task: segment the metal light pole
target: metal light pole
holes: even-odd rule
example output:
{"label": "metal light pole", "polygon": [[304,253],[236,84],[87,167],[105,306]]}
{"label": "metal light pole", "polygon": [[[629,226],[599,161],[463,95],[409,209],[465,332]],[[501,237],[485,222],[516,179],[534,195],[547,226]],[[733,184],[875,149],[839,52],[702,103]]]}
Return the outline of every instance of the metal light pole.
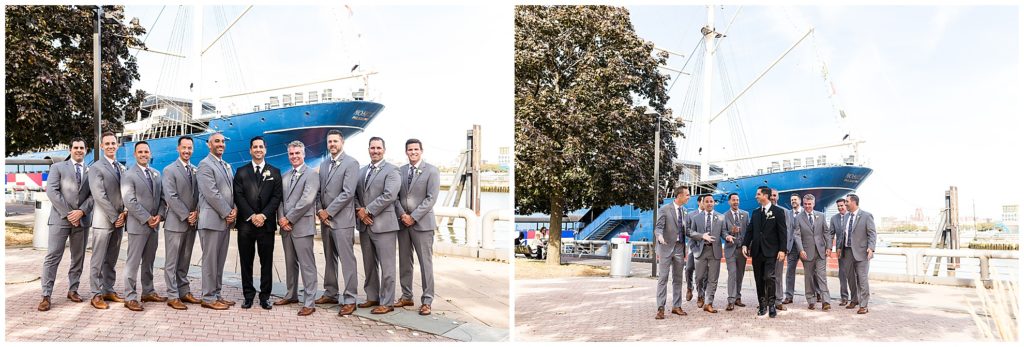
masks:
{"label": "metal light pole", "polygon": [[100,43],[101,23],[103,15],[102,5],[97,5],[95,30],[93,36],[93,70],[94,76],[93,83],[94,105],[95,131],[95,146],[93,150],[94,154],[94,162],[99,160],[99,154],[101,146],[101,79],[101,47]]}
{"label": "metal light pole", "polygon": [[650,114],[655,117],[656,129],[654,140],[655,141],[654,164],[654,180],[655,202],[653,210],[652,227],[652,246],[651,250],[652,260],[652,274],[654,278],[658,276],[657,270],[658,264],[657,251],[658,241],[654,233],[658,217],[658,208],[660,204],[660,183],[660,169],[660,123],[661,114],[648,107],[646,114]]}

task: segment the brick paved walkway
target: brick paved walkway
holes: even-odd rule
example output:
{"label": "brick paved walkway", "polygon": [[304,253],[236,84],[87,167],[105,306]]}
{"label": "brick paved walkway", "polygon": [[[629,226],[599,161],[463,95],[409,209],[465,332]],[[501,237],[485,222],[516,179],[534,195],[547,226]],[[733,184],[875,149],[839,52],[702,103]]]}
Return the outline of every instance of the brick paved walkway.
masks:
{"label": "brick paved walkway", "polygon": [[[121,304],[112,304],[109,310],[95,310],[89,303],[88,263],[92,253],[88,252],[79,292],[87,302],[74,303],[64,298],[68,288],[67,269],[70,255],[66,252],[59,269],[50,312],[38,312],[36,308],[40,297],[39,276],[45,250],[21,249],[5,249],[6,288],[5,333],[7,341],[453,341],[442,332],[449,331],[461,340],[467,340],[482,327],[490,334],[508,330],[508,264],[456,257],[435,257],[438,296],[434,304],[434,314],[427,317],[417,316],[409,307],[383,317],[369,314],[369,309],[359,309],[355,316],[337,317],[338,305],[319,305],[313,316],[297,317],[299,306],[294,304],[266,311],[257,306],[247,310],[235,306],[225,311],[209,310],[190,304],[187,311],[176,311],[162,303],[144,303],[145,311],[136,313],[128,310]],[[241,304],[242,296],[237,273],[231,273],[237,266],[237,252],[233,241],[225,274],[224,296]],[[198,262],[201,251],[197,242],[190,276],[193,295],[199,295],[201,286]],[[162,266],[162,241],[154,275],[155,289],[165,296]],[[124,242],[115,288],[123,292]],[[322,295],[323,253],[317,251],[320,293]],[[283,295],[285,290],[279,279],[275,278],[274,295]],[[278,242],[274,258],[283,258],[283,250]],[[419,286],[417,269],[415,299],[418,305]],[[275,259],[275,268],[282,265],[280,259]],[[364,299],[360,285],[360,300]]]}
{"label": "brick paved walkway", "polygon": [[[714,340],[744,341],[755,340],[798,341],[956,341],[979,339],[980,334],[967,310],[966,299],[979,308],[974,289],[875,281],[871,285],[872,291],[870,313],[858,316],[853,309],[838,308],[838,299],[834,299],[831,311],[808,310],[802,293],[776,319],[756,316],[756,295],[750,273],[745,280],[742,297],[749,306],[729,312],[724,310],[727,299],[724,270],[714,305],[720,312],[712,314],[696,309],[696,293],[692,301],[684,301],[683,308],[689,315],[682,317],[667,313],[665,320],[654,320],[656,280],[648,277],[617,278],[563,278],[536,280],[516,280],[515,341],[691,341]],[[833,297],[838,297],[838,279],[829,277],[829,286]],[[802,292],[802,276],[798,276],[798,290]]]}

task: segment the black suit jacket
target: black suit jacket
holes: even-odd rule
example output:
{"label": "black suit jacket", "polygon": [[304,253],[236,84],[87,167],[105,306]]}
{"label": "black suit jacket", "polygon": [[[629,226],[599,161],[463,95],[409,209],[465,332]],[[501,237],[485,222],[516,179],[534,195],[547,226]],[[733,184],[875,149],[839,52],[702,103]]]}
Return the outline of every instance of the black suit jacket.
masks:
{"label": "black suit jacket", "polygon": [[767,218],[762,208],[758,207],[751,211],[751,219],[744,237],[743,246],[746,246],[751,255],[755,257],[767,257],[772,258],[777,257],[778,252],[785,251],[784,246],[786,245],[787,237],[786,215],[784,210],[778,206],[772,204],[770,208],[771,215],[771,219]]}
{"label": "black suit jacket", "polygon": [[[264,162],[263,173],[259,175],[255,174],[255,169],[251,161],[246,165],[240,167],[236,172],[233,179],[234,193],[234,201],[238,209],[238,215],[236,226],[239,230],[245,231],[268,232],[274,233],[277,229],[276,214],[283,197],[283,190],[281,174],[278,169]],[[267,217],[263,227],[257,228],[249,219],[252,215],[261,213]]]}

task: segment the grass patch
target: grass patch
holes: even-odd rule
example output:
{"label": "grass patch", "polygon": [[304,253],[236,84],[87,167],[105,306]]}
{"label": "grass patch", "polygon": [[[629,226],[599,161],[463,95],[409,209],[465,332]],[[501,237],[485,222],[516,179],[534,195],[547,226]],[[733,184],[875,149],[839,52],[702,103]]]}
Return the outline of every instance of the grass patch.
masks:
{"label": "grass patch", "polygon": [[520,258],[515,258],[515,279],[541,279],[571,277],[604,277],[609,276],[610,270],[607,268],[580,264],[550,265],[546,264],[544,260],[539,260]]}
{"label": "grass patch", "polygon": [[5,226],[5,247],[16,247],[31,246],[33,241],[33,229],[25,227],[21,225],[7,223]]}

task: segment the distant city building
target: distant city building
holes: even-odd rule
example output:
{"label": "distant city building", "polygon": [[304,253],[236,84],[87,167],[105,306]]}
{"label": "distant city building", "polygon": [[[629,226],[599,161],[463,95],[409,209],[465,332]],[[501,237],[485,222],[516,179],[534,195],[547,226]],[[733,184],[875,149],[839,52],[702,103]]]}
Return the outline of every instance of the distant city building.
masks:
{"label": "distant city building", "polygon": [[502,168],[506,169],[510,168],[511,160],[511,152],[510,147],[499,147],[498,163]]}
{"label": "distant city building", "polygon": [[1008,232],[1013,233],[1019,233],[1019,205],[1015,204],[1011,205],[1002,205],[1002,223],[1008,227]]}
{"label": "distant city building", "polygon": [[925,217],[923,211],[923,209],[919,208],[917,208],[912,218],[913,222],[923,222],[925,221]]}

